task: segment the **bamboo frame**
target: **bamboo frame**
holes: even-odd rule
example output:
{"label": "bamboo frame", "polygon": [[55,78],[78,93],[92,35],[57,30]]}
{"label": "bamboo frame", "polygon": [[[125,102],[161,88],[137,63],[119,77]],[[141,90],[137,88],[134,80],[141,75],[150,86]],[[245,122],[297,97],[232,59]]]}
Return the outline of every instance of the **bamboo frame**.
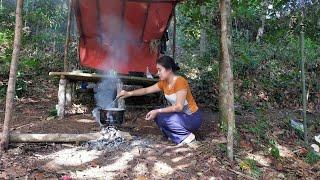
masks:
{"label": "bamboo frame", "polygon": [[[100,74],[96,74],[77,72],[51,72],[50,71],[49,76],[63,76],[67,79],[71,81],[80,81],[97,82],[104,78],[108,78],[109,76],[104,75]],[[152,85],[158,82],[158,79],[152,79],[141,77],[128,76],[122,75],[118,75],[117,77],[122,80],[125,84],[132,85],[132,84],[139,85],[144,85],[144,86],[148,85]]]}

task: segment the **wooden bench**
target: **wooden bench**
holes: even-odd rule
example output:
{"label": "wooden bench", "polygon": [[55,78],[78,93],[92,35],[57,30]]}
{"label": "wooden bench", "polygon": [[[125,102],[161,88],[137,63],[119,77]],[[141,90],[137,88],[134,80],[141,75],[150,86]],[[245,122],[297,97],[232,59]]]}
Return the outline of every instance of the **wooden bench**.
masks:
{"label": "wooden bench", "polygon": [[[110,77],[110,76],[99,74],[86,73],[82,72],[75,71],[73,72],[51,72],[50,71],[49,76],[55,76],[59,78],[60,78],[59,84],[58,97],[58,105],[57,109],[58,113],[57,113],[59,118],[63,118],[65,114],[65,107],[70,105],[72,100],[75,96],[75,94],[76,82],[80,81],[85,82],[92,82],[96,83],[100,81],[101,79]],[[158,82],[158,79],[155,78],[153,79],[142,77],[137,77],[125,75],[119,75],[117,76],[120,80],[122,80],[117,82],[117,92],[119,93],[123,88],[123,84],[130,85],[137,85],[145,87],[148,86],[152,85]],[[124,108],[125,104],[124,100],[123,99],[119,99],[118,101],[118,105],[120,108]]]}

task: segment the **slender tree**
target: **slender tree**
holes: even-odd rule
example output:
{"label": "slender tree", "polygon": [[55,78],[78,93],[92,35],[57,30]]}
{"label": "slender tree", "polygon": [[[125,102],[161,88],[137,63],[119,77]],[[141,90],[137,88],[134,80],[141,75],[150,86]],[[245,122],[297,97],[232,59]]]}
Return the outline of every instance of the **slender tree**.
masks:
{"label": "slender tree", "polygon": [[233,75],[231,65],[231,58],[232,60],[231,51],[231,39],[230,35],[231,25],[231,20],[230,16],[231,8],[231,4],[230,0],[220,0],[220,7],[221,29],[220,39],[221,53],[221,58],[219,66],[219,116],[223,130],[227,127],[227,153],[228,157],[232,162],[233,158],[233,143],[235,128],[234,101],[234,94]]}
{"label": "slender tree", "polygon": [[256,41],[259,42],[263,35],[265,30],[265,25],[266,17],[268,9],[268,0],[263,0],[262,5],[262,10],[261,10],[262,12],[260,17],[261,25],[258,30],[256,37]]}
{"label": "slender tree", "polygon": [[3,127],[3,132],[2,139],[0,145],[0,150],[4,150],[8,148],[9,140],[9,124],[12,118],[13,107],[13,103],[15,90],[16,81],[17,73],[17,66],[19,58],[21,42],[22,19],[23,0],[19,0],[17,1],[16,10],[16,18],[15,31],[14,44],[12,56],[12,62],[11,60],[9,79],[6,98],[6,104],[5,117]]}
{"label": "slender tree", "polygon": [[[58,95],[59,102],[58,103],[58,109],[57,114],[60,119],[64,118],[65,112],[65,106],[69,104],[71,101],[70,91],[70,87],[67,87],[67,79],[66,79],[63,74],[60,78],[59,84]],[[64,52],[64,72],[67,72],[69,69],[68,56],[70,41],[71,24],[72,4],[72,0],[69,0],[68,11],[68,15],[66,39],[65,43]]]}
{"label": "slender tree", "polygon": [[72,0],[69,0],[68,12],[67,29],[65,45],[64,58],[64,70],[66,73],[69,69],[68,56],[70,41],[71,23],[72,7]]}
{"label": "slender tree", "polygon": [[[202,28],[200,30],[200,56],[204,56],[207,50],[207,35],[205,27],[206,22],[204,21],[203,20],[201,24]],[[206,9],[205,6],[205,5],[203,2],[200,8],[201,14],[204,18],[207,14]]]}
{"label": "slender tree", "polygon": [[302,5],[301,16],[302,17],[301,24],[300,39],[301,57],[301,68],[302,86],[302,97],[303,109],[304,133],[304,139],[306,146],[308,143],[308,130],[307,125],[308,125],[307,121],[306,112],[307,106],[306,87],[305,68],[305,58],[306,60],[305,53],[305,40],[304,35],[305,37],[305,27],[304,23],[305,11],[305,4],[304,0],[301,1]]}

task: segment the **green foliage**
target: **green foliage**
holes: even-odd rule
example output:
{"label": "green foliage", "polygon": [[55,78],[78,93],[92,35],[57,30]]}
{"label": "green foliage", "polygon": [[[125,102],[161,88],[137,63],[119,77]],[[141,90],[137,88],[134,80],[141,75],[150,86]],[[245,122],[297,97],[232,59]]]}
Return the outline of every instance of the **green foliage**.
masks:
{"label": "green foliage", "polygon": [[271,151],[270,151],[272,156],[276,159],[280,159],[281,156],[280,155],[279,149],[275,146],[273,146],[271,147]]}
{"label": "green foliage", "polygon": [[[237,102],[244,106],[245,109],[254,110],[258,98],[255,98],[260,91],[264,91],[269,97],[268,102],[275,102],[282,105],[299,103],[300,98],[295,97],[300,94],[301,83],[298,83],[300,80],[300,43],[299,38],[300,28],[299,24],[301,20],[300,16],[301,4],[294,2],[283,1],[279,0],[275,1],[268,1],[268,8],[263,6],[263,0],[257,0],[253,1],[232,1],[232,35],[233,57],[233,68],[235,80],[241,80],[242,84],[235,84],[236,98]],[[178,7],[178,44],[182,49],[178,61],[184,64],[185,73],[197,72],[198,76],[197,81],[198,84],[218,84],[219,34],[219,24],[218,1],[207,0],[205,1],[187,1]],[[307,4],[306,9],[306,37],[305,39],[307,72],[315,72],[316,75],[311,76],[307,75],[307,82],[311,82],[310,91],[317,92],[320,90],[320,85],[317,81],[320,75],[315,69],[319,64],[320,51],[319,36],[320,21],[318,19],[320,11],[319,4]],[[255,38],[258,29],[261,25],[260,18],[263,13],[267,13],[265,32],[262,38],[261,42],[256,42]],[[199,47],[201,36],[201,29],[206,31],[208,48],[205,57],[199,51]],[[253,99],[244,99],[244,94],[250,91],[253,95]],[[210,62],[212,67],[210,72],[205,68]],[[205,8],[206,16],[201,15],[201,8]],[[206,81],[212,77],[213,81]],[[207,101],[212,101],[206,97]]]}
{"label": "green foliage", "polygon": [[4,83],[0,83],[0,100],[2,100],[5,96],[7,87],[6,86]]}
{"label": "green foliage", "polygon": [[217,146],[219,146],[219,151],[223,153],[226,153],[227,152],[227,148],[226,144],[221,143]]}
{"label": "green foliage", "polygon": [[255,177],[260,177],[261,173],[261,171],[257,166],[257,161],[253,159],[247,159],[249,158],[245,159],[239,163],[240,169],[244,171],[247,171]]}
{"label": "green foliage", "polygon": [[[19,97],[23,95],[27,89],[28,85],[27,78],[35,76],[33,75],[45,74],[49,71],[56,71],[61,70],[63,63],[61,60],[63,56],[66,27],[68,4],[69,1],[63,0],[51,0],[45,1],[33,0],[24,1],[23,21],[21,46],[20,57],[18,63],[18,76],[16,84],[16,96]],[[0,99],[5,96],[12,53],[15,21],[15,14],[16,2],[5,0],[1,2],[3,8],[0,9],[0,84]],[[74,44],[70,52],[70,58],[76,57],[77,49]],[[77,33],[74,29],[73,33]]]}
{"label": "green foliage", "polygon": [[271,148],[270,152],[273,157],[278,160],[279,159],[281,158],[279,149],[276,145],[276,143],[273,139],[269,141],[269,143],[271,147]]}
{"label": "green foliage", "polygon": [[310,150],[306,156],[305,161],[310,164],[314,164],[318,162],[319,160],[320,162],[320,157],[315,151],[311,150],[311,152]]}
{"label": "green foliage", "polygon": [[[24,73],[18,72],[17,75],[16,86],[15,97],[19,98],[21,97],[27,92],[28,88],[28,83],[24,78]],[[7,89],[7,83],[1,82],[0,80],[0,99],[3,99],[5,97]]]}
{"label": "green foliage", "polygon": [[49,112],[49,116],[56,117],[57,117],[57,111],[56,107],[52,107],[54,108],[51,108]]}
{"label": "green foliage", "polygon": [[18,72],[17,74],[16,89],[15,94],[16,92],[16,97],[20,97],[19,98],[23,96],[23,94],[27,92],[28,88],[28,83],[24,78],[24,73]]}
{"label": "green foliage", "polygon": [[0,32],[0,70],[0,74],[5,74],[3,73],[8,72],[11,59],[12,50],[13,36],[13,31],[11,30],[5,30],[2,32]]}
{"label": "green foliage", "polygon": [[260,114],[257,115],[258,119],[257,119],[254,124],[245,124],[243,128],[244,128],[249,132],[253,134],[254,136],[258,138],[258,140],[266,140],[267,138],[266,134],[269,127],[269,120],[264,116]]}

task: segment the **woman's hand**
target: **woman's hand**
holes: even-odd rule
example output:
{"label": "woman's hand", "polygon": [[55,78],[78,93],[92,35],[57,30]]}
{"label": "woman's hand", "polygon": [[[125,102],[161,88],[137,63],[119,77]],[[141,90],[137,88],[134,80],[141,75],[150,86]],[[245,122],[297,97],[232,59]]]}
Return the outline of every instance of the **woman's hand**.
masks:
{"label": "woman's hand", "polygon": [[156,117],[158,113],[158,111],[157,110],[153,110],[148,113],[147,114],[145,119],[148,120],[154,120]]}
{"label": "woman's hand", "polygon": [[117,96],[117,98],[121,98],[119,97],[123,98],[126,98],[132,96],[132,92],[127,92],[129,91],[122,90]]}

